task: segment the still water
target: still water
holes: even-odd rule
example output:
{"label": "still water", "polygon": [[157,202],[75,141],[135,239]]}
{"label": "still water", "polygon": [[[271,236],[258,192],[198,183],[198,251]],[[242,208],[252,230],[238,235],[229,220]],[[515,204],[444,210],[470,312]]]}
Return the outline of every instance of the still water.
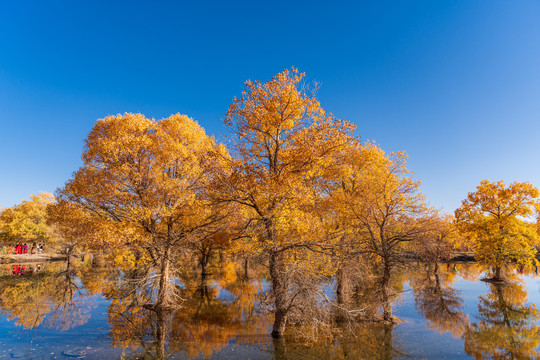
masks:
{"label": "still water", "polygon": [[109,269],[93,267],[89,264],[72,264],[68,269],[65,263],[1,265],[0,294],[0,358],[39,359],[153,359],[157,358],[190,359],[386,359],[487,359],[491,358],[514,359],[540,359],[540,315],[535,307],[540,304],[540,277],[534,272],[508,271],[512,284],[496,286],[479,280],[484,275],[476,264],[445,264],[437,267],[420,265],[399,275],[395,287],[397,295],[393,303],[394,314],[403,321],[393,326],[372,323],[350,324],[341,332],[307,329],[293,329],[297,333],[310,335],[300,339],[295,336],[276,341],[269,336],[273,317],[261,308],[268,285],[262,272],[249,281],[228,277],[209,280],[204,287],[196,277],[179,285],[182,307],[174,313],[159,314],[143,308],[144,291],[137,287],[135,273],[119,275]]}

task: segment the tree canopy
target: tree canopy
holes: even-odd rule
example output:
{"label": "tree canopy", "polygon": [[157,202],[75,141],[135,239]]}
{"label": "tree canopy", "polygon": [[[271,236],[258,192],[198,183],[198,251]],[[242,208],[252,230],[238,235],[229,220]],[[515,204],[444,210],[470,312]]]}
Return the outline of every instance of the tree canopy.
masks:
{"label": "tree canopy", "polygon": [[0,235],[4,242],[29,242],[51,240],[54,236],[51,230],[47,225],[47,207],[55,201],[55,197],[50,193],[44,192],[37,195],[32,195],[30,200],[25,200],[20,204],[4,209],[0,213]]}
{"label": "tree canopy", "polygon": [[469,193],[467,199],[463,200],[461,207],[455,211],[456,220],[461,232],[475,243],[475,256],[480,263],[495,269],[495,279],[501,278],[501,267],[513,260],[523,266],[539,264],[535,257],[537,252],[536,248],[539,244],[540,238],[533,224],[528,220],[540,203],[538,199],[540,195],[538,189],[528,182],[515,182],[505,187],[504,181],[492,182],[484,179],[474,192]]}

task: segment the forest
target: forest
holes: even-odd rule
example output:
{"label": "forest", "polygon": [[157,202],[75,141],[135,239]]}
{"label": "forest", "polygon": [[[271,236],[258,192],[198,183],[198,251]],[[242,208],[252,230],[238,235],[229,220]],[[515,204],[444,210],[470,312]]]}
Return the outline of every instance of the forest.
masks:
{"label": "forest", "polygon": [[[223,119],[229,131],[221,144],[188,115],[175,114],[157,121],[142,114],[127,113],[98,119],[86,139],[82,156],[83,164],[55,194],[42,193],[0,212],[0,238],[5,250],[12,243],[45,243],[45,251],[65,254],[68,259],[90,257],[119,271],[130,284],[117,298],[127,300],[141,294],[142,307],[158,315],[191,306],[183,293],[215,277],[229,283],[239,278],[249,279],[256,272],[266,277],[269,287],[265,310],[272,319],[271,337],[280,338],[287,332],[319,334],[340,324],[367,322],[393,324],[401,321],[393,315],[392,300],[401,291],[394,280],[421,263],[440,264],[461,256],[474,259],[490,283],[503,283],[511,280],[505,269],[510,263],[525,271],[538,271],[540,238],[540,192],[530,182],[483,181],[467,195],[452,215],[433,208],[420,190],[420,182],[408,168],[406,152],[387,153],[376,143],[360,139],[356,125],[326,112],[301,72],[291,67],[265,82],[246,81],[243,93],[234,98]],[[370,305],[358,300],[360,294],[370,294]],[[253,304],[243,304],[244,311]],[[245,288],[233,291],[255,291]]]}

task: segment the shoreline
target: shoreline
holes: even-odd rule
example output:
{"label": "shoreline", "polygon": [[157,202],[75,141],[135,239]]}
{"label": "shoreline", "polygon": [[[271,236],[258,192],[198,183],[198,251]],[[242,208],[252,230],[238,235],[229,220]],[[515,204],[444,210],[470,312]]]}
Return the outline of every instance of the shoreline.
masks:
{"label": "shoreline", "polygon": [[62,261],[67,260],[67,255],[59,254],[53,254],[43,253],[41,254],[21,254],[17,255],[13,254],[0,255],[0,264],[7,264],[14,263],[21,264],[28,263],[45,262],[49,262]]}

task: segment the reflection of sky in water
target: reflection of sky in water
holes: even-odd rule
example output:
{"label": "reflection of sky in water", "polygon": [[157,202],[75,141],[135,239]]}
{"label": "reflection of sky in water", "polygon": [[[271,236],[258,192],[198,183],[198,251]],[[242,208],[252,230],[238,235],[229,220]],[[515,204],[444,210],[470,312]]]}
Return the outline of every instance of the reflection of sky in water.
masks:
{"label": "reflection of sky in water", "polygon": [[[78,294],[76,300],[90,305],[89,312],[90,318],[84,323],[65,332],[46,326],[46,321],[34,329],[26,330],[16,325],[14,320],[9,320],[4,309],[0,319],[0,358],[39,359],[79,358],[96,359],[121,358],[123,353],[133,354],[132,350],[125,350],[113,347],[109,338],[108,309],[110,302],[100,295],[94,295],[81,300]],[[405,321],[394,327],[393,340],[394,346],[408,358],[451,359],[472,358],[465,353],[463,341],[460,336],[453,336],[450,332],[442,333],[428,328],[428,321],[420,315],[415,304],[415,295],[410,284],[405,282],[400,299],[395,303],[394,312],[396,316]],[[265,340],[257,345],[245,346],[243,341],[233,340],[221,351],[212,355],[211,359],[273,359],[272,342],[268,334],[253,334]],[[478,297],[490,293],[490,285],[481,281],[468,281],[456,275],[452,287],[458,291],[463,303],[461,310],[467,314],[472,323],[478,321]],[[526,303],[540,304],[540,277],[524,276],[523,284],[528,290],[529,295]],[[235,302],[235,295],[228,290],[219,288],[215,281],[210,285],[218,290],[217,298],[225,303]],[[17,281],[7,270],[3,275],[4,280],[9,277],[11,281]],[[260,290],[269,288],[269,283],[263,278]],[[178,354],[173,358],[185,358],[184,354]],[[75,282],[79,287],[82,283],[77,279]],[[329,288],[325,287],[324,292],[330,292]]]}
{"label": "reflection of sky in water", "polygon": [[[474,358],[465,352],[463,340],[459,337],[453,336],[450,332],[442,333],[429,329],[425,318],[419,315],[415,305],[414,294],[408,283],[404,287],[403,301],[399,302],[394,313],[405,322],[398,325],[394,332],[394,340],[407,354],[413,358],[438,359],[455,359]],[[490,293],[490,284],[482,281],[469,281],[457,276],[452,287],[460,292],[460,296],[463,301],[463,307],[461,311],[468,315],[471,322],[477,322],[479,317],[478,308],[478,297]],[[527,289],[529,294],[525,304],[535,304],[538,308],[540,304],[540,277],[523,276],[524,281],[522,283]]]}
{"label": "reflection of sky in water", "polygon": [[107,311],[109,302],[99,295],[95,295],[85,300],[95,306],[90,311],[90,317],[87,323],[64,332],[41,325],[31,330],[25,330],[21,327],[15,325],[13,321],[8,321],[6,315],[0,316],[0,358],[38,359],[75,358],[83,356],[87,359],[119,358],[122,353],[122,349],[114,349],[108,337],[108,332],[110,327],[107,323]]}
{"label": "reflection of sky in water", "polygon": [[[447,359],[472,358],[465,353],[462,338],[456,338],[449,332],[441,334],[428,328],[426,319],[420,316],[415,306],[414,294],[410,286],[407,283],[404,288],[403,301],[400,302],[395,312],[398,317],[405,321],[397,326],[394,332],[395,337],[394,341],[414,358]],[[478,309],[477,304],[478,296],[488,291],[488,285],[482,281],[474,282],[467,281],[460,278],[454,282],[454,289],[461,291],[460,295],[463,300],[463,306],[462,311],[468,314],[471,318],[477,315]]]}

